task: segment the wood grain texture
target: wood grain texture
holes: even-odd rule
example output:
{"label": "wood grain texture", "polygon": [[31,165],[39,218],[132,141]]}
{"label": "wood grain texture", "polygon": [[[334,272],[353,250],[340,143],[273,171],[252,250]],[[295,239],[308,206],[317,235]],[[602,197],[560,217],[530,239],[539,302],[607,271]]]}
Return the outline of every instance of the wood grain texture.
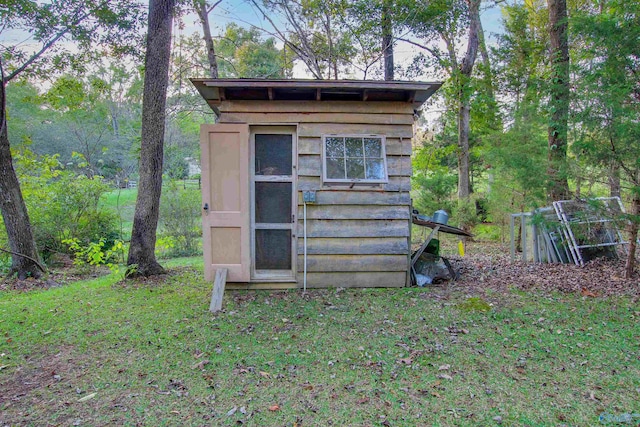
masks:
{"label": "wood grain texture", "polygon": [[343,287],[347,288],[362,287],[405,287],[406,272],[358,272],[354,273],[342,272],[333,273],[317,272],[307,274],[307,288],[326,288]]}
{"label": "wood grain texture", "polygon": [[414,120],[412,115],[387,113],[383,114],[351,113],[315,113],[303,112],[276,114],[269,112],[254,112],[250,113],[222,113],[219,120],[220,123],[241,123],[256,124],[279,123],[312,123],[353,124],[376,125],[376,124],[393,125],[413,125]]}
{"label": "wood grain texture", "polygon": [[[349,238],[372,237],[406,237],[410,235],[409,223],[405,220],[307,220],[307,237],[332,237]],[[303,226],[301,220],[298,224],[298,236],[303,236]]]}
{"label": "wood grain texture", "polygon": [[220,268],[216,270],[213,289],[212,294],[210,306],[210,312],[216,312],[222,310],[222,304],[226,282],[227,274],[227,268]]}
{"label": "wood grain texture", "polygon": [[325,134],[370,134],[385,135],[388,137],[393,137],[411,139],[413,135],[413,125],[368,124],[366,125],[361,124],[343,123],[330,123],[300,123],[298,130],[298,137],[319,137]]}
{"label": "wood grain texture", "polygon": [[[410,219],[409,206],[405,205],[396,206],[390,205],[329,205],[307,204],[307,220],[318,219],[332,220],[345,219]],[[303,207],[299,207],[298,212],[298,218],[303,218]]]}
{"label": "wood grain texture", "polygon": [[[407,237],[377,237],[375,238],[356,238],[352,239],[338,238],[307,238],[307,254],[310,255],[318,254],[323,255],[329,255],[333,254],[340,255],[358,254],[365,255],[371,254],[404,255],[408,254],[409,248]],[[298,254],[304,254],[304,242],[302,238],[298,238]]]}
{"label": "wood grain texture", "polygon": [[389,177],[388,183],[378,184],[367,184],[359,183],[351,188],[351,184],[345,183],[322,183],[321,177],[307,176],[299,176],[297,183],[297,188],[299,191],[314,190],[332,190],[365,191],[380,190],[398,192],[398,191],[407,192],[411,191],[411,182],[410,177]]}
{"label": "wood grain texture", "polygon": [[[317,191],[316,196],[316,203],[321,204],[364,205],[362,204],[375,205],[410,205],[411,202],[410,193],[406,192],[388,192],[380,190],[358,191],[352,191],[348,189],[346,190],[327,190]],[[298,200],[300,206],[302,203],[302,193],[298,192],[299,197]]]}
{"label": "wood grain texture", "polygon": [[357,113],[380,114],[400,114],[413,115],[413,105],[403,102],[384,102],[376,103],[351,101],[347,102],[333,101],[325,101],[321,102],[311,101],[290,101],[282,102],[260,101],[225,101],[219,105],[219,110],[224,113],[242,113],[263,112],[267,111],[271,113],[298,113],[302,112],[315,113]]}
{"label": "wood grain texture", "polygon": [[[307,255],[307,272],[391,272],[395,271],[406,272],[408,268],[407,257],[404,255]],[[298,273],[303,272],[304,266],[304,256],[298,256]]]}

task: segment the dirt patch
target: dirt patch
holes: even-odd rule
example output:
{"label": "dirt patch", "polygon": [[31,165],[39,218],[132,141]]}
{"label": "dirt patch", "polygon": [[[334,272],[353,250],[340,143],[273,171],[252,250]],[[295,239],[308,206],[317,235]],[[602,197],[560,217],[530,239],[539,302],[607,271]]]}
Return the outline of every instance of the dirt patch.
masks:
{"label": "dirt patch", "polygon": [[524,290],[538,290],[548,292],[578,293],[586,297],[625,295],[635,297],[640,297],[640,278],[637,273],[633,279],[624,279],[624,260],[600,258],[592,261],[581,267],[571,264],[539,264],[519,262],[511,262],[508,254],[492,252],[488,254],[472,254],[463,258],[457,257],[451,257],[452,264],[461,274],[460,280],[454,284],[455,288],[474,290],[492,290],[500,292],[514,288]]}
{"label": "dirt patch", "polygon": [[49,270],[47,274],[40,279],[30,278],[20,280],[14,277],[6,278],[0,282],[0,291],[16,291],[27,292],[29,291],[56,288],[76,281],[90,279],[100,277],[109,274],[110,270],[106,267],[99,267],[83,272],[72,266],[65,266],[63,267]]}
{"label": "dirt patch", "polygon": [[10,424],[8,425],[35,422],[31,417],[31,412],[41,412],[37,408],[45,404],[52,410],[61,405],[65,405],[63,395],[69,395],[68,388],[87,372],[83,359],[75,353],[72,347],[62,347],[55,353],[36,358],[28,358],[21,362],[19,366],[0,377],[0,405],[3,409],[0,419],[0,425]]}
{"label": "dirt patch", "polygon": [[170,269],[167,269],[165,274],[155,275],[147,277],[138,277],[131,279],[124,279],[117,282],[113,285],[114,288],[129,289],[135,289],[153,287],[165,284],[172,283],[180,285],[189,283],[187,280],[178,281],[174,279],[179,276],[184,279],[185,274],[190,274],[196,276],[199,280],[201,273],[195,268],[186,266],[184,267],[174,267]]}

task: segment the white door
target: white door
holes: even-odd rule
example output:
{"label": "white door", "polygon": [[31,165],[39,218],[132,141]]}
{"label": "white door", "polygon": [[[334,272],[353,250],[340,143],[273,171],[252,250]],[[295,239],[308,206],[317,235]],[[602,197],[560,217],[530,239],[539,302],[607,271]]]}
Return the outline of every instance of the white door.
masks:
{"label": "white door", "polygon": [[250,282],[250,214],[249,191],[249,130],[247,124],[214,124],[216,125],[201,125],[201,140],[203,244],[205,275],[206,280],[213,280],[216,268],[228,268],[227,282]]}
{"label": "white door", "polygon": [[252,262],[251,275],[252,280],[277,281],[295,281],[296,259],[295,231],[297,206],[297,194],[295,190],[295,157],[296,137],[295,128],[282,126],[251,126],[251,133],[251,233]]}

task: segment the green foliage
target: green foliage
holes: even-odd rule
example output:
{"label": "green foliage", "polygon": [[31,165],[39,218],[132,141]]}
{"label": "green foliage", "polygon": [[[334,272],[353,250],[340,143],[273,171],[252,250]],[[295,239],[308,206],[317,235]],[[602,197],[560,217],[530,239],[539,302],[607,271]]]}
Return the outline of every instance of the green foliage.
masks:
{"label": "green foliage", "polygon": [[450,144],[444,145],[442,139],[431,139],[426,135],[422,135],[422,146],[414,150],[412,164],[414,173],[412,179],[412,189],[414,193],[414,206],[422,213],[426,215],[432,215],[436,210],[441,209],[451,212],[454,204],[454,199],[457,183],[457,175],[451,170],[455,168],[455,145]]}
{"label": "green foliage", "polygon": [[174,182],[170,182],[163,190],[160,206],[160,223],[161,235],[159,241],[159,249],[169,257],[193,255],[200,253],[200,245],[201,229],[200,225],[201,205],[200,191],[196,189],[182,189]]}
{"label": "green foliage", "polygon": [[118,274],[120,270],[119,263],[124,263],[124,243],[120,240],[116,240],[110,248],[105,248],[106,243],[104,238],[96,242],[90,242],[86,245],[81,245],[80,241],[76,238],[62,240],[64,244],[68,245],[69,249],[74,255],[74,265],[78,268],[84,270],[89,266],[99,266],[104,265],[108,266],[112,273]]}
{"label": "green foliage", "polygon": [[97,176],[92,178],[64,169],[58,160],[58,156],[37,156],[27,148],[20,151],[14,150],[14,159],[17,173],[20,179],[23,194],[28,208],[37,245],[46,261],[53,252],[66,252],[70,249],[63,241],[76,238],[81,245],[87,245],[104,240],[106,245],[111,247],[119,236],[116,230],[115,217],[112,213],[99,209],[98,203],[102,195],[111,189]]}

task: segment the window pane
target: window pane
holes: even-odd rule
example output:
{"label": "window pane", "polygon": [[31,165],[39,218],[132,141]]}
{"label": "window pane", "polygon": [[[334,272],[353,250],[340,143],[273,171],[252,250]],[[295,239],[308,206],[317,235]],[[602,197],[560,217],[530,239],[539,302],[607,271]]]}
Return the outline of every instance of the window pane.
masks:
{"label": "window pane", "polygon": [[344,162],[344,158],[326,158],[326,174],[328,179],[345,179]]}
{"label": "window pane", "polygon": [[292,175],[292,135],[288,134],[255,134],[255,175],[284,175],[288,176]]}
{"label": "window pane", "polygon": [[363,157],[362,138],[346,138],[345,141],[346,157]]}
{"label": "window pane", "polygon": [[383,159],[366,159],[366,179],[381,180],[385,179],[384,166]]}
{"label": "window pane", "polygon": [[344,138],[328,137],[325,139],[326,149],[326,157],[344,157]]}
{"label": "window pane", "polygon": [[255,229],[255,268],[258,270],[290,270],[292,267],[292,249],[291,230],[273,230]]}
{"label": "window pane", "polygon": [[291,223],[292,194],[292,184],[279,182],[255,182],[255,223]]}
{"label": "window pane", "polygon": [[361,158],[348,158],[346,162],[347,170],[347,179],[364,179],[365,177],[364,164],[364,160]]}
{"label": "window pane", "polygon": [[382,156],[381,143],[382,145],[381,139],[377,138],[364,138],[365,156],[368,158],[381,158]]}

